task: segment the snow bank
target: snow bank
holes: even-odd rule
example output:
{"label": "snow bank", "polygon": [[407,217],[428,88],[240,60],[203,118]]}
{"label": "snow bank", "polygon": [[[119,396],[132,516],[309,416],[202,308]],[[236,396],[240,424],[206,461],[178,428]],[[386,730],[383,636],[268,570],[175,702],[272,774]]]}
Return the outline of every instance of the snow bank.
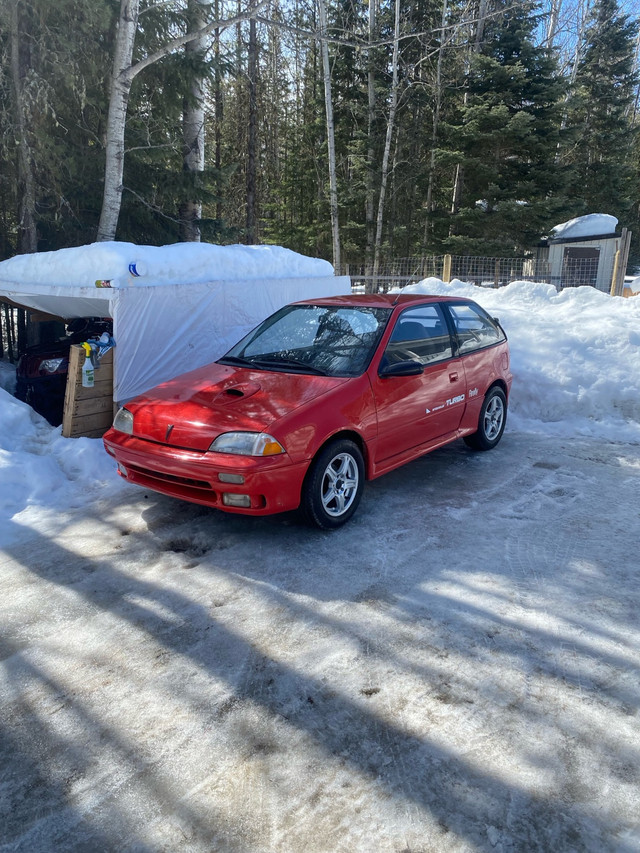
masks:
{"label": "snow bank", "polygon": [[104,451],[101,440],[84,438],[66,439],[61,437],[61,427],[53,428],[26,404],[14,398],[4,389],[0,387],[0,541],[3,545],[14,539],[19,531],[8,520],[21,513],[20,524],[29,525],[29,518],[55,528],[58,511],[90,503],[101,495],[111,494],[127,486],[114,473],[113,462]]}
{"label": "snow bank", "polygon": [[555,239],[578,239],[582,238],[587,239],[591,237],[614,234],[618,223],[618,219],[612,215],[604,214],[589,214],[584,216],[578,217],[556,226],[552,229],[552,237]]}
{"label": "snow bank", "polygon": [[569,288],[558,293],[554,286],[544,283],[514,282],[504,288],[488,290],[458,281],[446,284],[434,277],[405,288],[403,292],[434,293],[473,298],[501,322],[509,338],[514,379],[510,407],[511,422],[522,428],[594,436],[606,439],[640,440],[640,298],[613,298],[591,287]]}
{"label": "snow bank", "polygon": [[0,263],[0,280],[21,284],[46,284],[60,286],[94,286],[97,280],[109,280],[112,287],[135,285],[197,283],[222,280],[226,281],[334,276],[333,266],[325,260],[307,257],[280,246],[222,246],[205,243],[181,243],[159,247],[138,245],[124,242],[102,242],[85,246],[33,254],[19,255]]}

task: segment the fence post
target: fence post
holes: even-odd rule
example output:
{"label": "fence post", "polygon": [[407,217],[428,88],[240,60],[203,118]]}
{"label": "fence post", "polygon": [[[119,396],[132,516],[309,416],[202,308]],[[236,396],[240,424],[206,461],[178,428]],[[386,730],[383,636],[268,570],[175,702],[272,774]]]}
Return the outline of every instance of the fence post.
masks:
{"label": "fence post", "polygon": [[624,288],[624,277],[628,260],[630,246],[631,232],[623,227],[618,249],[615,255],[610,292],[610,296],[622,296]]}
{"label": "fence post", "polygon": [[610,288],[610,296],[616,296],[616,284],[618,276],[618,271],[620,256],[620,248],[615,252],[612,277]]}
{"label": "fence post", "polygon": [[445,254],[443,262],[443,282],[449,283],[451,279],[451,272],[452,256],[449,254]]}

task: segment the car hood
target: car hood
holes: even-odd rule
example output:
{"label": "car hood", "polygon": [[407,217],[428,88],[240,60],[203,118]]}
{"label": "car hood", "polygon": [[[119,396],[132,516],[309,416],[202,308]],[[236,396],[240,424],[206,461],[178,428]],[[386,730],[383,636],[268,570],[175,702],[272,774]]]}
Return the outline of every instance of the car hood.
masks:
{"label": "car hood", "polygon": [[159,386],[127,403],[126,407],[134,416],[133,434],[138,437],[176,447],[206,451],[217,436],[230,431],[268,431],[279,421],[294,410],[311,402],[347,381],[347,378],[265,371],[231,367],[215,363],[176,378]]}

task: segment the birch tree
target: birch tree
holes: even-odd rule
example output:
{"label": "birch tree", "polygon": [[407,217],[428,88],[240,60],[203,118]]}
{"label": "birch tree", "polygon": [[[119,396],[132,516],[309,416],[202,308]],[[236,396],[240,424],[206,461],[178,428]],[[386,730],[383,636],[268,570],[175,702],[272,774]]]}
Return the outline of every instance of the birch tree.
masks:
{"label": "birch tree", "polygon": [[[192,177],[193,187],[191,199],[182,203],[180,210],[180,235],[182,240],[188,242],[199,242],[201,236],[199,222],[202,217],[202,204],[197,197],[198,186],[205,166],[205,102],[204,81],[201,73],[197,72],[192,78],[189,92],[184,100],[183,125],[183,169]],[[200,0],[188,0],[187,11],[190,31],[200,31],[206,24],[206,11]],[[197,61],[203,62],[209,40],[205,37],[197,37],[185,45],[185,52]]]}
{"label": "birch tree", "polygon": [[10,64],[14,95],[15,109],[14,107],[18,155],[18,199],[19,209],[18,220],[19,236],[18,245],[19,251],[28,253],[37,251],[37,234],[35,214],[35,181],[32,154],[32,149],[28,135],[24,85],[24,81],[27,71],[25,64],[24,53],[21,49],[22,36],[20,8],[20,0],[12,0],[11,7],[10,32],[11,43],[10,52]]}
{"label": "birch tree", "polygon": [[378,274],[382,241],[383,221],[389,170],[389,162],[398,101],[399,75],[398,71],[400,31],[400,0],[395,0],[394,31],[392,61],[392,79],[389,111],[381,169],[381,180],[376,223],[376,232],[374,250],[374,278]]}
{"label": "birch tree", "polygon": [[374,43],[377,36],[377,8],[378,0],[369,0],[368,34],[367,81],[367,96],[368,102],[367,125],[367,164],[365,214],[366,218],[367,240],[366,255],[368,265],[372,261],[374,253],[375,237],[374,212],[374,185],[375,163],[375,148],[374,133],[376,110],[376,84]]}
{"label": "birch tree", "polygon": [[426,210],[424,229],[424,244],[428,243],[433,205],[433,197],[435,177],[436,158],[443,90],[442,73],[445,39],[445,30],[449,13],[448,0],[443,0],[439,43],[434,86],[434,105],[432,123],[431,145],[428,180],[427,193],[425,206]]}
{"label": "birch tree", "polygon": [[115,240],[122,198],[125,151],[125,132],[129,97],[133,80],[146,68],[193,41],[207,36],[217,30],[223,30],[256,15],[266,4],[268,0],[263,0],[248,10],[226,20],[211,21],[203,27],[170,40],[161,47],[138,62],[132,62],[139,15],[140,0],[121,0],[110,88],[110,97],[106,131],[106,153],[103,203],[97,237],[98,241]]}
{"label": "birch tree", "polygon": [[249,21],[249,39],[247,65],[249,113],[247,148],[246,189],[246,243],[251,244],[257,243],[257,100],[258,43],[255,17]]}
{"label": "birch tree", "polygon": [[319,17],[325,105],[328,155],[329,169],[330,211],[332,238],[333,264],[336,271],[340,271],[340,237],[338,207],[338,198],[335,147],[335,133],[331,84],[331,70],[330,66],[327,33],[327,16],[325,0],[318,0],[318,11]]}

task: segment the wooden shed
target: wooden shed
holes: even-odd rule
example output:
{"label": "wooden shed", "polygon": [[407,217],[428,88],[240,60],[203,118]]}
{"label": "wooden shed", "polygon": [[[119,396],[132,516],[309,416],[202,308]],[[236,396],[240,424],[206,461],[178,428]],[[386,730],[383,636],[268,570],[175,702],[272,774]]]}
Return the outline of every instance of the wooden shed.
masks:
{"label": "wooden shed", "polygon": [[590,286],[613,295],[622,295],[624,278],[628,259],[631,233],[623,228],[620,234],[616,234],[617,218],[603,214],[590,214],[561,224],[552,229],[551,236],[543,243],[548,267],[548,280],[561,290],[568,287]]}

